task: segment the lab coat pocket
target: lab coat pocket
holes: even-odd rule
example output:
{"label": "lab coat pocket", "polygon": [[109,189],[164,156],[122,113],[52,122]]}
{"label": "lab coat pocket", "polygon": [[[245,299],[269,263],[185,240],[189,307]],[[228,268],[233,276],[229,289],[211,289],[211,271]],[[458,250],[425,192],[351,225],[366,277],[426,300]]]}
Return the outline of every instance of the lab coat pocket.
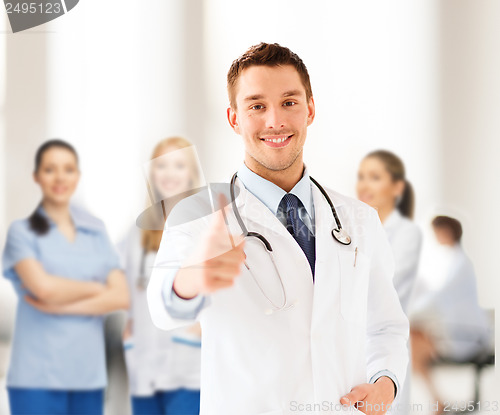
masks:
{"label": "lab coat pocket", "polygon": [[338,252],[340,267],[340,283],[341,287],[340,292],[340,306],[342,317],[347,321],[360,323],[366,320],[367,306],[367,300],[369,276],[369,259],[358,249],[344,250]]}

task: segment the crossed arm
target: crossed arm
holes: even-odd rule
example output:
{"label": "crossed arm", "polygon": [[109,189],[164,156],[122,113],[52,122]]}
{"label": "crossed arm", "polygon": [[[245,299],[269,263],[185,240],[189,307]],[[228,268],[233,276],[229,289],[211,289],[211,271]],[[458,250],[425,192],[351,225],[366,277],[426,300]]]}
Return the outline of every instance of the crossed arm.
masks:
{"label": "crossed arm", "polygon": [[25,296],[25,300],[34,307],[43,312],[54,314],[101,315],[115,310],[128,308],[129,302],[129,295],[126,280],[122,271],[115,269],[108,274],[106,284],[88,281],[79,281],[49,274],[37,260],[31,258],[20,261],[15,267],[16,272],[31,295]]}

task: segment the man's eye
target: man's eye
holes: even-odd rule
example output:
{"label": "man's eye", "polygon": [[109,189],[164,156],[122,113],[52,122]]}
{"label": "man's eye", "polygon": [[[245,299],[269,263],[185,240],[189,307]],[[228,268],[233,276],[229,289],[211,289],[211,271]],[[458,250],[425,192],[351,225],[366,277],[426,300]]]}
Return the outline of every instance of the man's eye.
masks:
{"label": "man's eye", "polygon": [[285,102],[283,105],[286,106],[292,106],[296,104],[297,103],[290,101]]}
{"label": "man's eye", "polygon": [[259,105],[255,105],[250,108],[254,110],[259,110],[265,107],[262,106],[264,105],[257,104]]}

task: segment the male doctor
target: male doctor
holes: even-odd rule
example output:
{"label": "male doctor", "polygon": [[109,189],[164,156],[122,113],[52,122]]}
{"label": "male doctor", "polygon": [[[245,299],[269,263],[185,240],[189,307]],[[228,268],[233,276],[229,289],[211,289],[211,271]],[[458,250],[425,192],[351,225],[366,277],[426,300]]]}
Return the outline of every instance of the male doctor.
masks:
{"label": "male doctor", "polygon": [[[352,243],[345,245],[334,239],[331,231],[337,227],[333,213],[325,197],[311,180],[303,161],[303,149],[308,127],[315,118],[315,106],[308,73],[303,61],[286,47],[262,43],[252,47],[232,64],[227,79],[230,106],[227,111],[228,123],[243,140],[245,148],[244,163],[237,172],[235,206],[206,215],[217,196],[195,195],[181,201],[169,215],[148,292],[152,320],[160,327],[168,329],[200,320],[202,327],[201,415],[262,415],[361,412],[368,414],[384,414],[403,384],[408,360],[407,350],[408,322],[401,308],[392,280],[394,268],[392,254],[376,211],[363,203],[327,189],[343,229],[349,234]],[[241,238],[242,228],[235,215],[236,209],[249,233],[257,232],[270,243],[272,251],[271,256],[262,241],[255,237]],[[185,215],[193,217],[191,221],[175,220]],[[219,203],[224,204],[225,198],[219,195]]]}

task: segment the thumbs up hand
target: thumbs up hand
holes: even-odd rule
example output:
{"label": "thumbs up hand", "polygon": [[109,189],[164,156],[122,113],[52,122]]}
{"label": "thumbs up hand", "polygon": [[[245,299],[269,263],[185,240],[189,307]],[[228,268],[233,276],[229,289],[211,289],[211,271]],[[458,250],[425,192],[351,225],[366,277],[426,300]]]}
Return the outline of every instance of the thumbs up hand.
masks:
{"label": "thumbs up hand", "polygon": [[187,261],[188,265],[180,268],[174,280],[173,289],[178,296],[185,299],[189,299],[201,294],[208,294],[233,286],[235,278],[240,274],[240,268],[245,259],[243,235],[231,235],[225,221],[231,210],[230,206],[225,208],[228,204],[225,196],[221,193],[218,198],[220,209],[216,211],[208,229],[201,239],[193,254]]}

